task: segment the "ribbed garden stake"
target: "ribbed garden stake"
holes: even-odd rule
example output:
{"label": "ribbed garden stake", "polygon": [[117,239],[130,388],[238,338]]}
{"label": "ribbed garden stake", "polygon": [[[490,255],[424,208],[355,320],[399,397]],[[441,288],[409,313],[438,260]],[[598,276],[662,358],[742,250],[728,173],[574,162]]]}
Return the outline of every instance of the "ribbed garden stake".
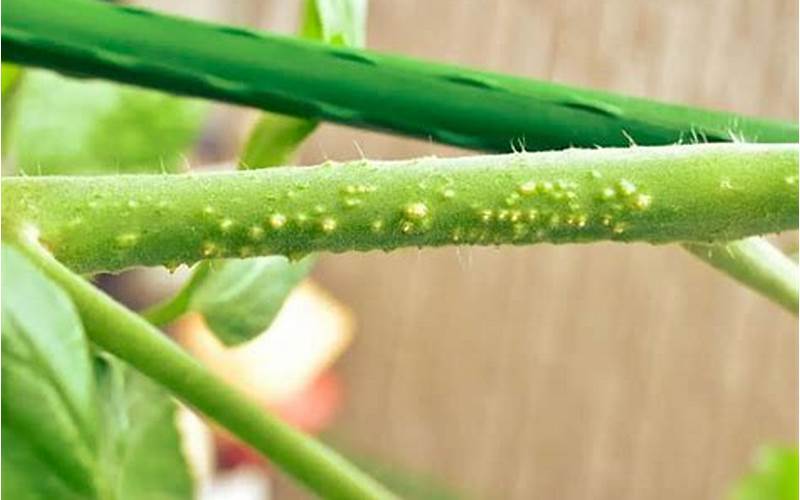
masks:
{"label": "ribbed garden stake", "polygon": [[743,117],[733,114],[659,103],[652,101],[371,52],[173,17],[129,6],[81,0],[7,0],[3,2],[2,37],[4,60],[160,89],[164,91],[241,104],[275,112],[416,136],[472,149],[505,152],[513,148],[535,150],[604,146],[651,145],[698,141],[798,142],[797,124]]}

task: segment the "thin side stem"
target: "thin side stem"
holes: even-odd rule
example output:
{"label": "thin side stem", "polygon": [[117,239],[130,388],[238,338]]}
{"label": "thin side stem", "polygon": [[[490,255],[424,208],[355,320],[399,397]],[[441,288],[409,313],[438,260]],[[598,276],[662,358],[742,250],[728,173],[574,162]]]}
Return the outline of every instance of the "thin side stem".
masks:
{"label": "thin side stem", "polygon": [[42,242],[61,261],[78,272],[112,271],[138,265],[176,265],[211,258],[282,254],[295,258],[313,251],[386,250],[411,246],[529,244],[538,242],[575,243],[607,240],[661,243],[689,241],[715,242],[797,228],[798,220],[798,145],[711,144],[690,146],[589,150],[384,162],[362,161],[305,168],[284,168],[198,175],[165,175],[7,178],[2,180],[4,237],[14,237],[15,228],[34,226],[40,233]]}
{"label": "thin side stem", "polygon": [[122,359],[169,390],[177,397],[209,417],[260,452],[322,497],[342,499],[389,499],[395,497],[388,490],[328,448],[270,415],[242,394],[219,379],[145,320],[122,306],[62,265],[32,239],[18,239],[17,244],[38,267],[70,295],[80,314],[88,336],[97,345]]}
{"label": "thin side stem", "polygon": [[[371,52],[178,18],[115,3],[78,0],[6,0],[3,5],[2,36],[4,60],[108,79],[183,94],[246,105],[270,111],[410,135],[479,150],[506,152],[515,147],[542,150],[597,146],[654,145],[696,141],[797,142],[797,124],[738,116],[734,114],[665,104],[652,101]],[[57,11],[69,11],[70,15],[56,16]]]}
{"label": "thin side stem", "polygon": [[762,238],[748,238],[742,240],[724,243],[709,244],[703,243],[687,243],[682,246],[703,260],[777,303],[795,315],[798,315],[798,302],[800,298],[800,272],[796,263],[788,256],[784,254],[774,246]]}

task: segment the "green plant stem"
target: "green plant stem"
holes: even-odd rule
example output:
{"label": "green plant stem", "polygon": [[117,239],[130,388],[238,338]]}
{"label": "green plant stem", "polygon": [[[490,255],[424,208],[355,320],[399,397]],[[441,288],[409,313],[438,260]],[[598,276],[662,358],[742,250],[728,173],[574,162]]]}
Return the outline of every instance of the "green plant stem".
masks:
{"label": "green plant stem", "polygon": [[[96,76],[168,91],[236,103],[282,113],[410,135],[469,148],[503,152],[513,148],[556,149],[574,146],[621,146],[633,142],[643,145],[706,141],[798,142],[798,124],[744,117],[734,114],[660,103],[652,101],[371,52],[294,39],[162,15],[133,7],[78,0],[5,0],[2,17],[4,56],[7,60],[59,70]],[[70,16],[52,16],[52,12],[69,8]],[[750,273],[733,277],[758,279]]]}
{"label": "green plant stem", "polygon": [[709,144],[705,145],[550,152],[387,162],[360,161],[305,168],[284,168],[198,175],[161,175],[3,178],[3,235],[15,235],[15,228],[34,226],[40,233],[42,242],[61,261],[80,272],[112,271],[138,265],[177,265],[209,258],[282,254],[295,258],[313,251],[385,250],[411,246],[528,244],[538,242],[571,243],[607,240],[661,243],[688,241],[716,242],[796,228],[798,223],[798,145]]}
{"label": "green plant stem", "polygon": [[786,309],[796,315],[798,314],[798,300],[800,300],[800,275],[797,264],[766,240],[759,238],[749,238],[738,241],[712,244],[702,243],[685,243],[684,247],[705,261],[781,305]]}
{"label": "green plant stem", "polygon": [[[630,140],[640,145],[657,145],[688,141],[726,141],[797,142],[797,124],[742,117],[733,114],[658,103],[652,101],[359,50],[172,17],[124,5],[80,0],[6,0],[3,5],[2,28],[3,56],[5,60],[161,89],[167,91],[241,104],[280,113],[405,134],[474,149],[503,152],[523,146],[533,150],[628,145]],[[52,15],[60,11],[70,11],[70,15]]]}
{"label": "green plant stem", "polygon": [[345,499],[383,499],[394,498],[390,492],[328,448],[268,414],[259,406],[215,376],[145,320],[122,306],[57,261],[29,235],[18,238],[16,244],[39,268],[69,294],[77,307],[89,337],[95,344],[117,356],[174,393],[177,397],[212,419],[270,459],[322,497]]}
{"label": "green plant stem", "polygon": [[140,312],[145,319],[154,325],[159,326],[165,326],[177,319],[188,310],[190,300],[197,285],[201,283],[211,270],[212,265],[211,261],[202,261],[192,271],[191,276],[178,293],[165,302],[159,303]]}

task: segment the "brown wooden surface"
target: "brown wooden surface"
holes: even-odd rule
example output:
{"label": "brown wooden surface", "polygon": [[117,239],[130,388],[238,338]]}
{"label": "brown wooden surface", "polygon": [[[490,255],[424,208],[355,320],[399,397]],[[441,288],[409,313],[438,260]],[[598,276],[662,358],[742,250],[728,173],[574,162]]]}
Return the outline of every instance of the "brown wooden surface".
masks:
{"label": "brown wooden surface", "polygon": [[[768,442],[796,442],[798,407],[796,319],[708,268],[676,247],[610,245],[417,251],[327,257],[319,268],[318,277],[357,312],[360,324],[357,340],[342,365],[350,396],[334,432],[339,440],[389,461],[433,473],[479,498],[718,499],[745,469],[758,445]],[[747,113],[797,119],[797,3],[793,1],[499,1],[408,1],[371,3],[369,46],[517,74]],[[354,157],[354,139],[368,157],[400,158],[442,151],[427,144],[326,127],[312,143],[305,160]]]}
{"label": "brown wooden surface", "polygon": [[[798,411],[797,320],[674,247],[606,244],[591,246],[425,250],[324,257],[315,275],[356,312],[360,323],[357,340],[341,365],[349,398],[332,434],[338,442],[388,462],[432,473],[478,498],[721,499],[762,443],[796,443]],[[370,47],[540,78],[752,114],[797,119],[798,52],[797,1],[789,0],[563,1],[374,0],[369,15]],[[303,162],[357,157],[359,148],[370,158],[399,158],[455,151],[425,143],[325,125],[306,149]],[[291,31],[299,3],[274,1],[243,7],[234,1],[222,15],[270,29]],[[279,499],[303,495],[282,482]]]}

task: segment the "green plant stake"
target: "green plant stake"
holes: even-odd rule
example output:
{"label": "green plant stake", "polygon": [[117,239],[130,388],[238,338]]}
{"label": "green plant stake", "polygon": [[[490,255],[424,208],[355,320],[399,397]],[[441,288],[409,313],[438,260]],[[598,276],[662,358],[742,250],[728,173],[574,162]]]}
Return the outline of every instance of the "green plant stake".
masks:
{"label": "green plant stake", "polygon": [[[532,150],[603,146],[652,145],[697,141],[728,141],[797,142],[797,124],[744,117],[728,113],[665,104],[630,97],[450,66],[344,47],[331,47],[323,44],[163,15],[139,8],[81,0],[6,0],[3,5],[2,38],[5,60],[90,75],[190,95],[246,105],[280,113],[405,134],[473,149],[503,152],[524,147]],[[70,16],[56,16],[51,13],[69,8]]]}

